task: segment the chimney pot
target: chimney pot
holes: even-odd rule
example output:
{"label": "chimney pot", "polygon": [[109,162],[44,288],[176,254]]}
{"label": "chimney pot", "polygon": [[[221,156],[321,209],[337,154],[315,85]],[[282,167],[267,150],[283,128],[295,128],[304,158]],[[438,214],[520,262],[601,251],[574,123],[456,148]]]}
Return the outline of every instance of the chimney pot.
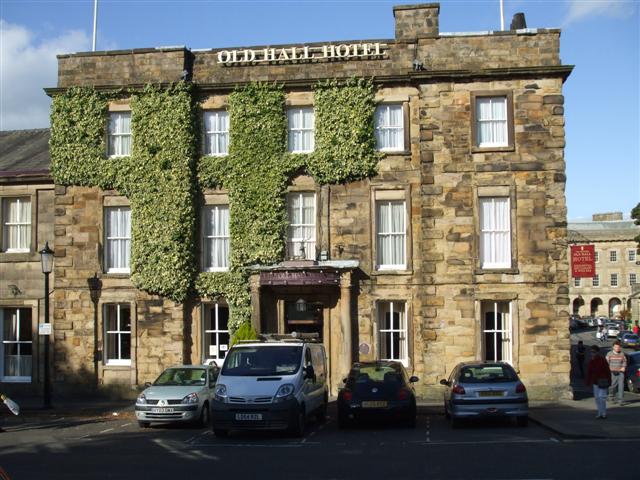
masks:
{"label": "chimney pot", "polygon": [[514,14],[510,27],[510,30],[515,30],[526,29],[527,27],[526,23],[525,14],[521,12],[519,12]]}

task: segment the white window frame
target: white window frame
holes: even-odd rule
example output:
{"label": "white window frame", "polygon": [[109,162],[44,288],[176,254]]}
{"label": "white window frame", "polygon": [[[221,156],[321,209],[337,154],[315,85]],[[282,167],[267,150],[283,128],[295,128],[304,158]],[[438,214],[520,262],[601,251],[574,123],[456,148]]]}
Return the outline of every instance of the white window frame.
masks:
{"label": "white window frame", "polygon": [[[14,197],[2,197],[0,206],[2,218],[2,248],[5,253],[20,253],[31,252],[32,237],[31,226],[33,207],[30,196],[16,196]],[[12,228],[17,228],[18,236],[18,246],[26,240],[27,246],[23,248],[13,248],[9,247],[9,241],[10,237],[9,230]],[[17,221],[11,222],[8,219],[8,214],[9,206],[13,201],[17,202],[17,209],[19,217]],[[29,203],[29,212],[26,219],[21,218],[21,204]],[[19,227],[27,227],[27,238],[23,240],[20,232],[23,230]]]}
{"label": "white window frame", "polygon": [[[496,147],[509,147],[509,115],[508,111],[509,105],[509,100],[507,95],[486,96],[482,95],[475,98],[475,113],[476,117],[474,120],[476,123],[476,144],[479,148]],[[483,142],[481,136],[481,126],[483,123],[503,125],[505,142]],[[488,101],[490,106],[489,110],[493,113],[493,104],[498,100],[504,103],[504,119],[500,118],[480,118],[480,111],[481,113],[480,103]]]}
{"label": "white window frame", "polygon": [[[495,301],[483,300],[481,303],[481,324],[482,360],[489,361],[487,355],[487,347],[485,339],[486,334],[493,334],[493,340],[494,349],[493,353],[494,359],[490,361],[497,361],[497,351],[499,334],[502,334],[502,349],[501,356],[503,361],[513,365],[513,320],[512,301]],[[498,323],[499,305],[505,306],[505,303],[508,307],[508,311],[500,314],[504,316],[502,324],[503,328],[501,329],[496,328]],[[494,312],[494,328],[489,330],[486,326],[486,313]],[[493,304],[493,310],[488,309],[491,304]]]}
{"label": "white window frame", "polygon": [[611,249],[613,250],[609,250],[609,262],[612,263],[617,263],[618,261],[618,250],[616,249]]}
{"label": "white window frame", "polygon": [[[205,205],[203,209],[202,220],[202,260],[203,270],[209,272],[229,271],[230,257],[230,206],[226,204],[215,205]],[[206,264],[207,253],[206,248],[208,241],[214,242],[215,241],[227,242],[227,250],[226,265],[210,266]],[[219,222],[220,220],[220,211],[225,208],[229,213],[227,216],[229,223],[226,228],[227,234],[225,235],[207,235],[205,225],[208,211],[212,211]]]}
{"label": "white window frame", "polygon": [[[228,155],[230,123],[229,114],[227,110],[206,110],[203,115],[204,127],[204,154],[208,156],[224,156]],[[207,130],[209,124],[208,117],[212,117],[215,118],[213,130]],[[226,139],[225,145],[226,149],[221,148],[220,139]],[[221,127],[221,123],[226,124],[226,129]],[[220,121],[224,118],[224,122]]]}
{"label": "white window frame", "polygon": [[581,287],[581,278],[579,277],[575,278],[574,279],[574,287]]}
{"label": "white window frame", "polygon": [[[217,362],[224,359],[230,348],[230,344],[227,344],[227,350],[220,350],[220,334],[223,333],[229,334],[229,342],[232,341],[228,327],[230,318],[230,313],[228,305],[217,303],[212,304],[204,304],[203,313],[203,320],[202,324],[203,328],[203,334],[202,338],[203,346],[202,355],[203,361],[209,359],[213,359]],[[220,324],[219,311],[220,307],[226,308],[228,313],[227,328],[226,330],[220,328]],[[214,344],[206,345],[206,335],[210,333],[215,340],[216,350],[216,355],[211,355],[208,347]],[[206,315],[210,313],[213,309],[215,313],[213,317],[214,320],[213,329],[206,329],[205,326],[206,325],[205,321]],[[222,358],[220,355],[221,351],[225,352]]]}
{"label": "white window frame", "polygon": [[[30,383],[32,380],[32,375],[26,376],[5,376],[5,345],[18,345],[18,352],[21,345],[31,344],[32,355],[22,355],[18,354],[18,358],[27,357],[31,357],[31,372],[33,372],[33,330],[31,340],[20,340],[20,334],[21,310],[31,310],[31,330],[33,327],[33,310],[28,307],[0,307],[0,381],[8,383]],[[6,310],[16,310],[16,318],[17,324],[15,340],[8,340],[4,338],[4,322],[7,321]]]}
{"label": "white window frame", "polygon": [[[133,351],[132,338],[133,310],[130,304],[126,303],[108,303],[104,305],[104,341],[105,365],[110,366],[127,366],[131,365],[132,349]],[[118,358],[108,359],[110,333],[111,334],[116,334],[118,347]],[[121,311],[122,307],[128,307],[129,313],[130,330],[122,330]],[[116,308],[116,330],[108,330],[109,308],[115,306]],[[129,359],[122,359],[122,337],[129,334],[129,347],[130,345]]]}
{"label": "white window frame", "polygon": [[615,288],[619,287],[619,278],[618,273],[611,273],[610,276],[610,287]]}
{"label": "white window frame", "polygon": [[[105,269],[106,273],[130,273],[131,245],[131,226],[132,220],[130,207],[112,206],[104,207],[104,245]],[[130,211],[128,228],[129,226],[128,236],[110,236],[110,231],[111,227],[109,223],[109,217],[108,212],[113,210],[124,211]],[[128,241],[127,245],[129,250],[129,264],[125,267],[110,267],[113,260],[110,255],[110,242],[114,241]]]}
{"label": "white window frame", "polygon": [[[315,113],[313,107],[291,107],[287,109],[288,131],[288,135],[287,139],[288,145],[288,151],[292,153],[310,153],[314,151],[315,147]],[[310,142],[310,148],[306,150],[295,149],[292,132],[298,132],[303,136],[310,134],[311,137]],[[293,127],[293,116],[297,113],[301,114],[303,119],[305,118],[304,113],[307,113],[311,112],[312,126]]]}
{"label": "white window frame", "polygon": [[629,273],[629,286],[631,286],[637,283],[637,274],[635,273]]}
{"label": "white window frame", "polygon": [[592,286],[595,287],[599,287],[600,285],[600,283],[599,274],[595,274],[593,278],[592,276]]}
{"label": "white window frame", "polygon": [[[406,270],[407,266],[407,208],[406,200],[401,199],[395,200],[376,200],[375,205],[376,231],[376,266],[377,270]],[[381,231],[382,226],[379,218],[380,206],[384,204],[389,204],[389,212],[391,215],[391,204],[401,204],[403,215],[403,225],[404,227],[402,231],[396,231],[390,230],[386,232]],[[386,260],[382,258],[383,250],[381,245],[386,237],[402,237],[404,263],[398,263],[400,264],[382,263]],[[391,220],[387,224],[392,225]]]}
{"label": "white window frame", "polygon": [[637,258],[636,249],[628,249],[627,252],[627,257],[629,262],[631,262],[635,263]]}
{"label": "white window frame", "polygon": [[[299,252],[299,246],[304,244],[305,254],[305,259],[311,260],[315,260],[316,256],[317,226],[317,201],[315,192],[303,191],[299,192],[290,192],[287,196],[287,214],[288,218],[287,235],[287,257],[294,258]],[[302,221],[303,217],[304,203],[304,199],[311,197],[313,200],[313,213],[312,215],[313,223],[309,224],[303,223],[293,223],[290,214],[292,207],[292,198],[295,196],[299,197],[300,201],[299,206],[299,217]],[[303,238],[293,237],[292,233],[296,227],[311,229],[313,233],[313,238]]]}
{"label": "white window frame", "polygon": [[[510,197],[504,196],[488,197],[490,196],[483,196],[479,198],[479,228],[480,232],[479,250],[480,268],[485,269],[507,269],[512,268],[513,255],[512,234],[511,203]],[[497,228],[496,204],[496,200],[506,201],[506,205],[508,225],[506,230]],[[494,227],[492,228],[484,226],[487,224],[483,216],[483,203],[491,201],[491,209]],[[497,261],[499,254],[497,244],[498,235],[505,235],[506,240],[505,244],[506,252],[502,252],[506,258],[505,262]],[[484,246],[486,241],[490,242],[490,259],[484,258],[485,252]]]}
{"label": "white window frame", "polygon": [[[375,114],[375,126],[376,146],[377,150],[384,152],[396,152],[405,150],[405,140],[404,109],[402,104],[381,104],[376,107]],[[400,145],[385,146],[381,146],[384,131],[389,131],[400,132]],[[400,125],[391,125],[391,109],[396,110],[397,108],[400,112]]]}
{"label": "white window frame", "polygon": [[[405,367],[409,367],[409,341],[408,314],[407,312],[408,306],[406,301],[395,300],[377,301],[377,355],[378,359],[384,361],[391,360],[400,361]],[[382,328],[384,324],[384,316],[387,311],[391,319],[397,310],[400,314],[399,328]],[[382,358],[382,345],[386,334],[391,336],[390,346],[391,344],[390,358]],[[393,340],[395,336],[399,336],[399,343],[405,352],[405,356],[396,355],[393,348]],[[394,309],[397,306],[401,306],[399,310]],[[394,322],[390,322],[392,326]]]}
{"label": "white window frame", "polygon": [[[131,111],[118,111],[116,112],[109,112],[108,133],[107,146],[109,158],[114,158],[127,157],[131,156],[133,145],[132,133],[130,127],[128,132],[122,131],[116,131],[112,129],[113,121],[111,120],[129,116],[129,126],[131,126]],[[112,142],[115,144],[121,142],[121,138],[129,137],[129,151],[126,153],[113,153],[111,150],[112,138],[117,141]],[[120,150],[123,150],[122,144],[120,144]],[[116,145],[113,150],[119,150]]]}
{"label": "white window frame", "polygon": [[599,263],[600,251],[596,251],[598,250],[594,251],[594,263]]}

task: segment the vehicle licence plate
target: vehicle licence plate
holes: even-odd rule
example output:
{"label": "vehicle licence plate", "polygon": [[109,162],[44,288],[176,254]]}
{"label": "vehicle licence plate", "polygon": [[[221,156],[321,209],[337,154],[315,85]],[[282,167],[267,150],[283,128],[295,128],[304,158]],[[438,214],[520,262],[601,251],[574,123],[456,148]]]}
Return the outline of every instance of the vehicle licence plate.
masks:
{"label": "vehicle licence plate", "polygon": [[362,404],[362,408],[384,408],[388,405],[387,401],[363,401]]}
{"label": "vehicle licence plate", "polygon": [[261,421],[262,419],[262,414],[246,414],[236,413],[235,415],[235,419],[241,421]]}
{"label": "vehicle licence plate", "polygon": [[504,395],[504,391],[482,391],[478,392],[480,397],[501,397]]}
{"label": "vehicle licence plate", "polygon": [[153,413],[172,413],[174,412],[174,408],[168,408],[163,407],[159,408],[152,408],[151,411]]}

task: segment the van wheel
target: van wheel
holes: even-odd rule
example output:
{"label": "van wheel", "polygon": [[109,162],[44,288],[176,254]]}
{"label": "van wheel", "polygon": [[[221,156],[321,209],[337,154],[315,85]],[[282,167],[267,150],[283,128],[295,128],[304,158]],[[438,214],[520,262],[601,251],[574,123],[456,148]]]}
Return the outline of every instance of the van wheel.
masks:
{"label": "van wheel", "polygon": [[290,429],[293,436],[298,437],[302,437],[304,434],[306,419],[305,410],[304,412],[304,407],[301,407],[298,412],[293,422],[294,422]]}
{"label": "van wheel", "polygon": [[345,414],[338,413],[338,421],[337,421],[339,430],[340,429],[346,429],[350,428],[351,424],[351,421],[347,418]]}
{"label": "van wheel", "polygon": [[213,430],[215,436],[220,438],[224,438],[228,436],[229,431],[227,429],[223,429],[215,428]]}
{"label": "van wheel", "polygon": [[527,427],[528,425],[528,416],[521,416],[516,418],[516,423],[518,427]]}
{"label": "van wheel", "polygon": [[149,428],[150,426],[150,422],[138,421],[138,424],[140,428]]}
{"label": "van wheel", "polygon": [[327,402],[325,401],[322,406],[318,409],[316,416],[317,419],[319,423],[323,423],[326,421],[327,417]]}

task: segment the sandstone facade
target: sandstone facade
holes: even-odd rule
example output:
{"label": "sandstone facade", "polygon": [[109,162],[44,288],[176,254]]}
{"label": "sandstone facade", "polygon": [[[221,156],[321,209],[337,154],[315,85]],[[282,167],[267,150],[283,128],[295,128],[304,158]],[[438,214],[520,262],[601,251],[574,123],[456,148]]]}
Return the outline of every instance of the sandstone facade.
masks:
{"label": "sandstone facade", "polygon": [[[396,7],[396,39],[370,41],[382,44],[382,57],[224,65],[219,60],[222,49],[194,52],[183,49],[100,52],[59,56],[58,87],[48,90],[53,95],[73,85],[93,85],[100,88],[174,82],[185,76],[194,83],[204,105],[223,105],[233,86],[254,81],[280,81],[289,93],[312,99],[311,88],[319,79],[373,76],[379,89],[376,100],[404,105],[406,150],[385,154],[376,177],[343,185],[316,185],[308,176],[292,179],[290,191],[315,191],[318,216],[316,250],[328,255],[314,264],[294,263],[257,267],[250,278],[255,325],[263,331],[286,331],[287,306],[301,298],[319,308],[319,326],[330,357],[331,385],[334,394],[352,360],[381,358],[381,308],[392,303],[403,305],[406,321],[406,366],[422,379],[417,388],[423,397],[440,397],[439,380],[447,377],[457,362],[484,358],[489,348],[485,316],[499,305],[508,321],[497,341],[507,345],[504,356],[520,371],[533,399],[553,399],[568,394],[570,362],[567,314],[569,309],[566,234],[563,83],[572,69],[560,63],[558,30],[534,30],[456,35],[439,33],[437,4]],[[56,278],[55,283],[55,379],[60,388],[96,382],[101,385],[120,385],[130,388],[150,380],[171,364],[202,362],[208,355],[203,322],[212,299],[193,298],[181,305],[134,289],[127,275],[103,273],[104,207],[128,203],[115,192],[104,192],[92,187],[55,187]],[[509,268],[482,268],[480,262],[480,198],[509,198],[510,212],[511,260]],[[403,201],[406,208],[406,268],[393,271],[376,269],[376,202],[379,198]],[[509,98],[511,142],[506,148],[477,148],[474,135],[475,95],[494,91]],[[131,365],[107,365],[104,361],[104,306],[115,302],[131,305]],[[280,285],[277,280],[294,274],[325,275],[333,282],[316,288],[306,284]],[[101,282],[99,297],[92,300],[87,279],[98,277]],[[204,199],[226,193],[209,189]]]}

